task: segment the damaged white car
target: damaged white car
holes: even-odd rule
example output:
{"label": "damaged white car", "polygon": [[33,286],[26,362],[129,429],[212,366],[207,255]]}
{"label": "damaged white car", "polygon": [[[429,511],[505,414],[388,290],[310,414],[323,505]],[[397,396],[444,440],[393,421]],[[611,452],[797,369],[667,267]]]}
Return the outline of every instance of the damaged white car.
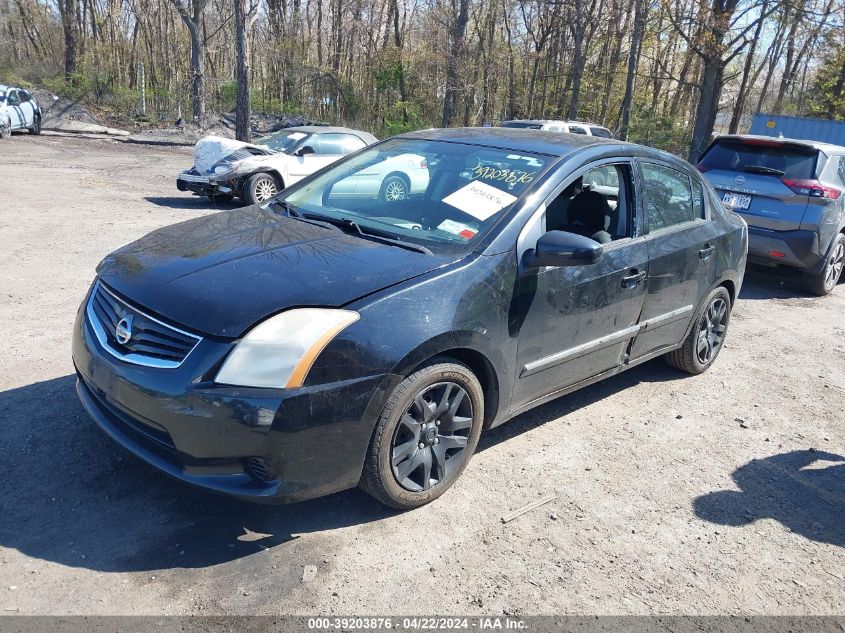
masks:
{"label": "damaged white car", "polygon": [[288,128],[261,138],[251,144],[225,138],[212,136],[201,139],[195,146],[195,167],[181,173],[176,181],[179,191],[188,191],[215,199],[230,199],[238,195],[247,205],[264,202],[285,188],[341,158],[378,141],[373,135],[366,132],[340,127],[316,126],[304,126]]}
{"label": "damaged white car", "polygon": [[38,104],[32,94],[22,88],[0,85],[0,138],[10,138],[12,130],[28,130],[33,134],[39,134],[41,130],[42,113]]}

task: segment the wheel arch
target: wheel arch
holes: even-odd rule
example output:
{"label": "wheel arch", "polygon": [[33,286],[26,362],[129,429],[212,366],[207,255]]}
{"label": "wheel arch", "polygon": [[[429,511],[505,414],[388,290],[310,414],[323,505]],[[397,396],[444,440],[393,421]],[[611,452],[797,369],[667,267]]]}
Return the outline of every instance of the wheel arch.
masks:
{"label": "wheel arch", "polygon": [[736,285],[734,281],[730,279],[724,279],[717,286],[725,287],[729,294],[732,308],[735,305],[736,299]]}
{"label": "wheel arch", "polygon": [[497,418],[502,405],[502,372],[496,368],[502,366],[503,359],[496,358],[496,351],[479,344],[477,339],[481,335],[473,332],[445,334],[419,346],[398,363],[392,373],[407,377],[436,358],[451,358],[466,365],[478,379],[484,393],[484,429],[489,428]]}
{"label": "wheel arch", "polygon": [[402,179],[409,187],[411,183],[410,178],[407,174],[401,171],[396,170],[391,172],[386,175],[382,182],[382,184],[392,177],[398,177]]}

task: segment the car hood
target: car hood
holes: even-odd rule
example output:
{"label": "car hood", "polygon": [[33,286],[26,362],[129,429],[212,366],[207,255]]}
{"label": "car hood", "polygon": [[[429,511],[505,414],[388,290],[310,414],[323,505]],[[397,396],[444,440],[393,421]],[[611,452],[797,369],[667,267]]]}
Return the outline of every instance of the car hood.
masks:
{"label": "car hood", "polygon": [[255,155],[264,156],[272,154],[267,148],[232,139],[215,136],[210,136],[200,139],[195,146],[195,167],[200,174],[211,172],[214,165],[223,159],[235,154],[235,160],[240,160]]}
{"label": "car hood", "polygon": [[420,253],[347,234],[338,229],[321,227],[254,206],[237,211],[220,213],[162,228],[110,254],[98,266],[97,273],[104,283],[133,302],[175,323],[205,334],[224,337],[239,337],[254,324],[270,315],[288,308],[303,306],[341,306],[361,297],[450,263],[456,257]]}

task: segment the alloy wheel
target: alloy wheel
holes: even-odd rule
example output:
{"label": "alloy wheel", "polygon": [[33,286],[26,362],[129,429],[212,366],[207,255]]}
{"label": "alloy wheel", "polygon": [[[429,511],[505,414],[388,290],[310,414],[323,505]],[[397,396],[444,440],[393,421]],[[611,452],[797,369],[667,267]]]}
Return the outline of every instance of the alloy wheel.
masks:
{"label": "alloy wheel", "polygon": [[427,490],[447,480],[459,467],[463,460],[473,422],[473,409],[472,402],[465,389],[454,382],[441,382],[428,387],[416,396],[413,402],[400,419],[394,434],[391,450],[391,466],[396,481],[405,489],[413,491]]}
{"label": "alloy wheel", "polygon": [[718,297],[710,303],[699,321],[699,331],[696,348],[696,354],[699,362],[704,365],[710,363],[718,353],[722,345],[727,326],[728,308],[726,301],[722,297]]}
{"label": "alloy wheel", "polygon": [[385,188],[384,198],[389,202],[394,202],[404,200],[407,195],[407,189],[405,184],[401,179],[397,178],[390,181]]}
{"label": "alloy wheel", "polygon": [[825,277],[825,287],[832,289],[840,279],[845,261],[845,242],[840,241],[831,256]]}
{"label": "alloy wheel", "polygon": [[258,202],[263,202],[271,198],[277,194],[277,188],[275,182],[269,178],[263,178],[256,184],[255,197]]}

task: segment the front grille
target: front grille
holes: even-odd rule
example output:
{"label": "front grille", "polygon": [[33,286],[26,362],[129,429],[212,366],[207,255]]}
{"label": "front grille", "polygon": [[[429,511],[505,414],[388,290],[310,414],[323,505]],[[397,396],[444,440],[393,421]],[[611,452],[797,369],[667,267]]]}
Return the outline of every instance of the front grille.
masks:
{"label": "front grille", "polygon": [[174,368],[179,366],[199,342],[201,338],[166,324],[148,315],[120,299],[101,283],[97,282],[91,294],[87,307],[88,320],[102,346],[114,356],[129,363],[165,368]]}

